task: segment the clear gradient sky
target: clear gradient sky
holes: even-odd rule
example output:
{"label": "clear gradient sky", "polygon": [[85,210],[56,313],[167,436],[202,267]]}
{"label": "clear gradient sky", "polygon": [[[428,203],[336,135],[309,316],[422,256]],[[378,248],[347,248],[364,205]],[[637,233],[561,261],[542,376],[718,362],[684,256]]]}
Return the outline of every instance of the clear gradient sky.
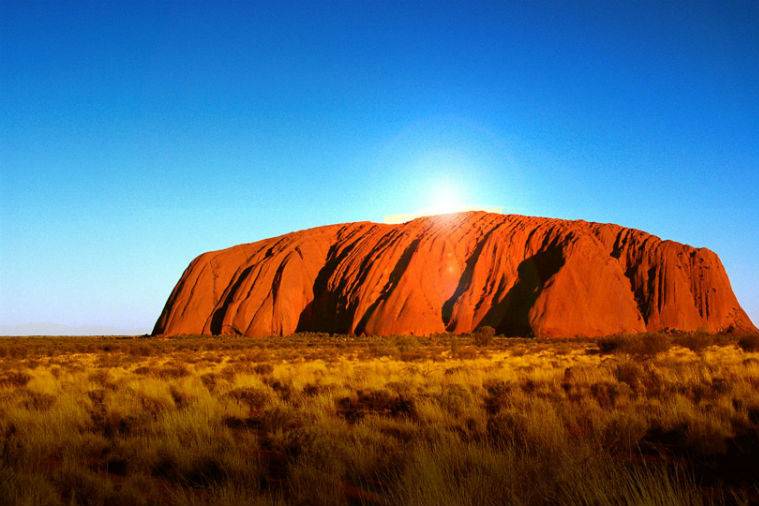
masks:
{"label": "clear gradient sky", "polygon": [[446,185],[466,206],[496,208],[515,213],[613,222],[716,251],[721,256],[740,301],[756,324],[759,317],[759,2],[534,2],[514,4],[350,2],[37,2],[2,0],[0,10],[0,327],[28,331],[149,333],[171,289],[190,260],[201,252],[322,224],[383,218],[428,208]]}

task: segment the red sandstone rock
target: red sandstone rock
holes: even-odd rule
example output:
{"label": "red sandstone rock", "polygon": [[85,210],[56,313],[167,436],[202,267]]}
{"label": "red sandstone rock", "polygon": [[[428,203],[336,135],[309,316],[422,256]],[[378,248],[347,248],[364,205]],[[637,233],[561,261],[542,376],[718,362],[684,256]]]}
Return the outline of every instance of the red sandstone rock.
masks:
{"label": "red sandstone rock", "polygon": [[299,331],[319,331],[369,335],[408,334],[422,335],[447,331],[463,333],[488,324],[504,334],[549,337],[595,336],[669,329],[717,332],[736,330],[757,331],[737,301],[719,257],[709,250],[663,240],[644,232],[609,224],[473,212],[421,218],[397,226],[365,222],[320,227],[203,254],[192,261],[175,287],[155,327],[154,334],[233,334],[251,336],[287,335]]}

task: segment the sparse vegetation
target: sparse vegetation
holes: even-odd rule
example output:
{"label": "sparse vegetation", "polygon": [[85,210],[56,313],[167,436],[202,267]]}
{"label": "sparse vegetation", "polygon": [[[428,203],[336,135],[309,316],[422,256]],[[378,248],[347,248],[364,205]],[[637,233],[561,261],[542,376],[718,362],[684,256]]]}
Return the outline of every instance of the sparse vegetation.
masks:
{"label": "sparse vegetation", "polygon": [[657,334],[557,341],[500,338],[484,329],[472,336],[360,338],[311,334],[265,340],[241,338],[1,338],[0,349],[0,502],[11,504],[172,504],[409,504],[413,505],[522,504],[747,504],[759,502],[759,345],[754,337]]}

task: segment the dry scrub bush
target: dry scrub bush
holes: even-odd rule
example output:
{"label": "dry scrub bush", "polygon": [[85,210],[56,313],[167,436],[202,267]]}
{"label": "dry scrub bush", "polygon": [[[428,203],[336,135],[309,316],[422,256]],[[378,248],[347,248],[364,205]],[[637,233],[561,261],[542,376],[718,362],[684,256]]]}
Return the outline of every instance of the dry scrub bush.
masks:
{"label": "dry scrub bush", "polygon": [[475,345],[480,347],[489,345],[492,341],[496,333],[495,328],[488,326],[483,326],[478,328],[473,335]]}
{"label": "dry scrub bush", "polygon": [[738,346],[743,350],[749,352],[755,352],[759,351],[759,335],[755,334],[752,334],[741,337],[738,341]]}
{"label": "dry scrub bush", "polygon": [[666,351],[669,350],[673,343],[671,336],[659,333],[645,333],[647,334],[629,335],[621,335],[604,338],[599,341],[599,348],[602,353],[623,353],[642,358],[649,358]]}

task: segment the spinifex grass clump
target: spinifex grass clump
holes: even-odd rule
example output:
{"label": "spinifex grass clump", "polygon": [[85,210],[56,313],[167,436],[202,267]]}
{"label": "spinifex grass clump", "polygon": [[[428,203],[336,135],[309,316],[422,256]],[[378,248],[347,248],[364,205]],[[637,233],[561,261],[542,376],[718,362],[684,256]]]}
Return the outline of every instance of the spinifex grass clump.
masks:
{"label": "spinifex grass clump", "polygon": [[0,502],[10,504],[172,504],[377,504],[456,505],[465,504],[748,504],[759,500],[759,354],[750,337],[651,334],[646,336],[552,342],[487,336],[365,337],[306,335],[275,339],[219,338],[142,339],[86,338],[0,339]]}

